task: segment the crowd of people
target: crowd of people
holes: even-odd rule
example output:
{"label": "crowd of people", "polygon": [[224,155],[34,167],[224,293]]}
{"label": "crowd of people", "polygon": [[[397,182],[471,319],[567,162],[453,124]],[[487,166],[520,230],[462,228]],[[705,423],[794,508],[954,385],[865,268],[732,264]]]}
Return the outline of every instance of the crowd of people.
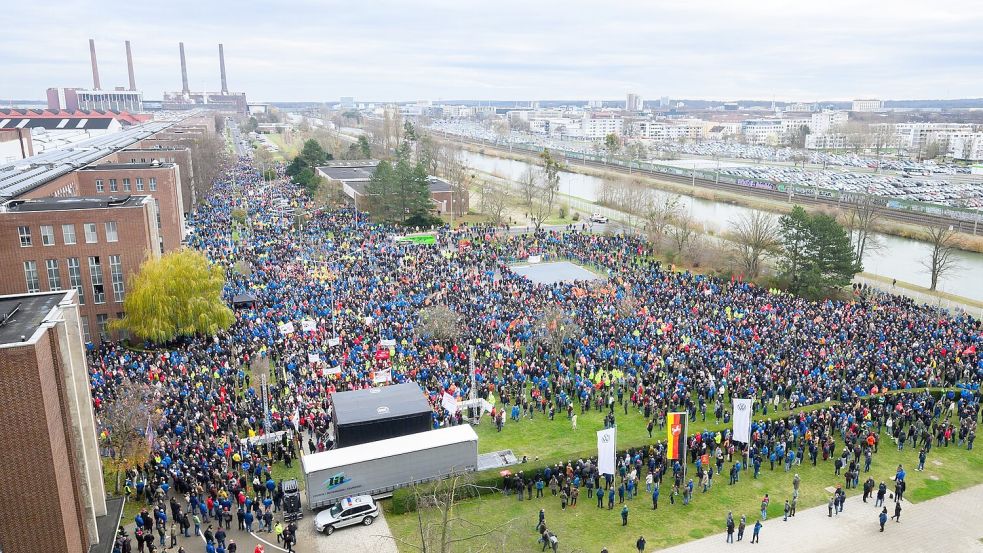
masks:
{"label": "crowd of people", "polygon": [[[436,246],[413,245],[393,239],[404,230],[371,223],[353,209],[321,210],[282,175],[267,182],[244,157],[231,165],[191,217],[190,245],[227,268],[226,299],[247,298],[235,311],[235,324],[215,337],[191,337],[143,352],[106,342],[90,353],[91,385],[97,416],[129,380],[150,384],[157,409],[152,454],[125,477],[128,494],[146,503],[148,515],[136,521],[152,551],[153,531],[202,532],[218,553],[235,551],[208,524],[269,531],[278,524],[283,492],[274,465],[332,446],[330,394],[390,382],[416,382],[433,404],[433,427],[462,423],[462,415],[443,409],[442,394],[470,397],[469,351],[474,348],[476,396],[494,401],[498,412],[568,414],[605,409],[615,425],[615,406],[642,414],[650,436],[670,411],[687,411],[691,420],[729,420],[731,398],[754,397],[757,418],[749,445],[732,442],[729,432],[703,432],[688,436],[689,471],[666,457],[664,442],[619,451],[617,476],[600,475],[592,458],[561,464],[507,481],[504,488],[521,494],[545,489],[575,505],[581,492],[612,509],[614,497],[650,494],[655,509],[661,492],[685,505],[727,470],[731,484],[763,469],[789,471],[802,463],[834,462],[846,488],[855,486],[886,434],[901,448],[972,447],[979,414],[979,385],[983,377],[980,321],[966,314],[951,314],[898,296],[869,292],[847,301],[812,302],[745,283],[674,270],[652,261],[648,243],[631,235],[604,236],[571,229],[516,234],[485,226],[438,230]],[[511,271],[510,263],[533,255],[590,265],[607,274],[605,280],[537,284]],[[419,322],[421,308],[447,305],[463,320],[452,339],[437,339]],[[547,308],[558,308],[583,331],[555,348],[542,319]],[[836,403],[764,421],[771,412],[832,401]],[[269,375],[267,419],[257,370]],[[278,536],[289,547],[297,537],[289,524]],[[247,439],[287,430],[279,440],[257,442]],[[939,397],[922,389],[941,386],[953,390]]]}

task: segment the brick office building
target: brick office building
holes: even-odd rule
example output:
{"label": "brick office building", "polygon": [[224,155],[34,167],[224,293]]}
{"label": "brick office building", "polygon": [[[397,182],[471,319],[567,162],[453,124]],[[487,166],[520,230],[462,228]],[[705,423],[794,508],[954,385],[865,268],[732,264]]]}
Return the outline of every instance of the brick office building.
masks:
{"label": "brick office building", "polygon": [[178,166],[181,185],[182,208],[186,217],[191,212],[198,195],[199,185],[196,180],[193,166],[191,146],[184,144],[164,145],[159,143],[152,147],[131,147],[115,153],[102,161],[109,163],[152,163],[156,161],[162,163],[172,163]]}
{"label": "brick office building", "polygon": [[154,198],[160,220],[160,239],[159,252],[164,253],[180,247],[185,235],[185,220],[179,167],[175,164],[154,162],[152,163],[132,163],[91,165],[78,171],[78,195],[83,196],[123,196],[131,194],[147,195]]}
{"label": "brick office building", "polygon": [[81,333],[79,308],[74,290],[57,292],[0,297],[0,406],[0,465],[4,473],[0,481],[0,546],[4,553],[86,553],[94,543],[111,544],[122,512],[123,500],[106,501],[87,367]]}
{"label": "brick office building", "polygon": [[138,271],[140,265],[148,255],[157,256],[159,240],[155,202],[148,196],[101,197],[74,197],[8,201],[0,207],[0,267],[4,268],[0,282],[0,294],[31,293],[75,289],[78,298],[81,326],[86,342],[117,337],[107,328],[110,320],[122,317],[127,280]]}

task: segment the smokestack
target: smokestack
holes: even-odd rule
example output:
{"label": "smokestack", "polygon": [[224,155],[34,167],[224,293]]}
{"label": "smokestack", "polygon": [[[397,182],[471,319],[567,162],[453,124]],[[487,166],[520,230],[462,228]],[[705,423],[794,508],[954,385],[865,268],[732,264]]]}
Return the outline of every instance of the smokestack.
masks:
{"label": "smokestack", "polygon": [[136,90],[134,73],[132,57],[131,50],[130,41],[125,41],[125,47],[127,63],[128,74],[129,82],[129,90],[134,91]]}
{"label": "smokestack", "polygon": [[93,84],[94,90],[101,90],[96,54],[95,48],[94,39],[89,39],[90,53],[92,70],[93,80]]}
{"label": "smokestack", "polygon": [[220,66],[221,80],[221,91],[223,95],[228,95],[228,90],[224,57],[224,49],[222,44],[220,42],[219,47]]}
{"label": "smokestack", "polygon": [[182,91],[186,96],[190,91],[188,81],[186,62],[183,42],[180,42],[179,44],[182,78]]}

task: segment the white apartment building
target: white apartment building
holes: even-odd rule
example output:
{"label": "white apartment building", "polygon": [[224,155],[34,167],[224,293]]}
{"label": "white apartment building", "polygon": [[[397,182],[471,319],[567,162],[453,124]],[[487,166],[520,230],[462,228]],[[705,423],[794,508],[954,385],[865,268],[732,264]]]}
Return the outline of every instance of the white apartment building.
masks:
{"label": "white apartment building", "polygon": [[815,134],[827,134],[833,132],[844,125],[848,122],[848,112],[844,111],[826,111],[812,114],[809,124],[810,133]]}
{"label": "white apartment building", "polygon": [[948,123],[896,123],[895,128],[895,136],[898,146],[913,150],[917,150],[932,142],[946,142],[950,143],[955,140],[970,138],[974,133],[974,126],[970,124]]}
{"label": "white apartment building", "polygon": [[852,107],[851,111],[858,112],[874,112],[883,110],[883,101],[876,99],[858,99],[852,101]]}
{"label": "white apartment building", "polygon": [[644,120],[630,122],[631,136],[644,140],[665,141],[696,140],[704,138],[705,127],[704,122],[699,120],[659,121]]}
{"label": "white apartment building", "polygon": [[749,144],[777,144],[784,133],[784,124],[782,120],[778,119],[748,119],[741,122],[741,133]]}
{"label": "white apartment building", "polygon": [[633,93],[628,93],[626,101],[626,111],[633,112],[639,112],[643,111],[643,101],[641,96]]}
{"label": "white apartment building", "polygon": [[949,142],[949,153],[954,160],[973,161],[983,161],[983,132],[978,132],[967,135],[963,135],[952,138]]}
{"label": "white apartment building", "polygon": [[832,150],[847,149],[851,148],[853,144],[849,135],[842,133],[828,133],[826,134],[808,134],[805,138],[805,148],[812,150]]}
{"label": "white apartment building", "polygon": [[615,134],[619,136],[624,135],[624,120],[622,117],[610,116],[602,116],[594,114],[585,114],[581,121],[581,135],[587,139],[602,139],[609,134]]}

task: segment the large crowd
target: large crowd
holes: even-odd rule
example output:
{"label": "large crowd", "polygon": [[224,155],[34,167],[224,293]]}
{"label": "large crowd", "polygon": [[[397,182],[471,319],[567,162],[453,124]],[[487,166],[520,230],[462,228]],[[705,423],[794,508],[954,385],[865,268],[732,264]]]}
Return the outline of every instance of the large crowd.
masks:
{"label": "large crowd", "polygon": [[[485,226],[439,230],[435,247],[394,241],[401,230],[369,222],[353,210],[321,211],[288,179],[263,180],[244,158],[231,165],[193,216],[189,244],[228,268],[225,299],[252,297],[235,310],[235,324],[217,336],[189,338],[144,352],[107,342],[90,353],[91,382],[97,415],[129,379],[150,384],[159,410],[151,455],[126,475],[126,491],[148,505],[138,522],[140,551],[165,541],[164,532],[203,532],[212,551],[234,552],[209,524],[273,530],[289,546],[296,540],[295,525],[276,522],[284,494],[272,464],[331,447],[329,396],[334,392],[371,387],[386,373],[390,382],[417,382],[432,403],[434,427],[461,423],[461,413],[453,415],[441,406],[442,393],[470,397],[469,350],[475,348],[476,396],[495,400],[500,418],[508,407],[566,413],[631,404],[653,425],[663,424],[667,411],[688,411],[692,417],[728,418],[731,397],[755,397],[755,414],[836,400],[840,403],[753,425],[751,444],[731,443],[729,432],[692,434],[688,450],[695,467],[684,482],[681,465],[665,459],[664,444],[621,451],[617,478],[605,481],[590,458],[511,478],[504,487],[516,491],[548,488],[575,501],[582,487],[638,495],[643,485],[656,507],[663,480],[670,501],[688,501],[695,488],[709,488],[714,476],[729,470],[731,481],[770,463],[778,468],[836,458],[847,485],[856,485],[859,472],[886,430],[901,443],[927,449],[952,442],[971,446],[978,418],[979,386],[983,376],[980,321],[966,314],[952,314],[896,296],[865,291],[849,301],[812,302],[745,283],[672,270],[652,261],[647,242],[629,235],[602,236],[573,229],[517,234]],[[604,281],[537,284],[510,271],[510,263],[533,255],[591,265],[608,274]],[[440,304],[452,308],[464,321],[453,339],[434,339],[420,326],[419,309]],[[565,340],[559,350],[550,347],[549,326],[537,324],[547,307],[557,307],[578,323],[583,334]],[[261,445],[242,439],[282,430],[293,430],[295,435]],[[269,370],[269,424],[257,374]],[[919,389],[960,386],[940,399]],[[235,211],[246,212],[246,225],[236,223]]]}

